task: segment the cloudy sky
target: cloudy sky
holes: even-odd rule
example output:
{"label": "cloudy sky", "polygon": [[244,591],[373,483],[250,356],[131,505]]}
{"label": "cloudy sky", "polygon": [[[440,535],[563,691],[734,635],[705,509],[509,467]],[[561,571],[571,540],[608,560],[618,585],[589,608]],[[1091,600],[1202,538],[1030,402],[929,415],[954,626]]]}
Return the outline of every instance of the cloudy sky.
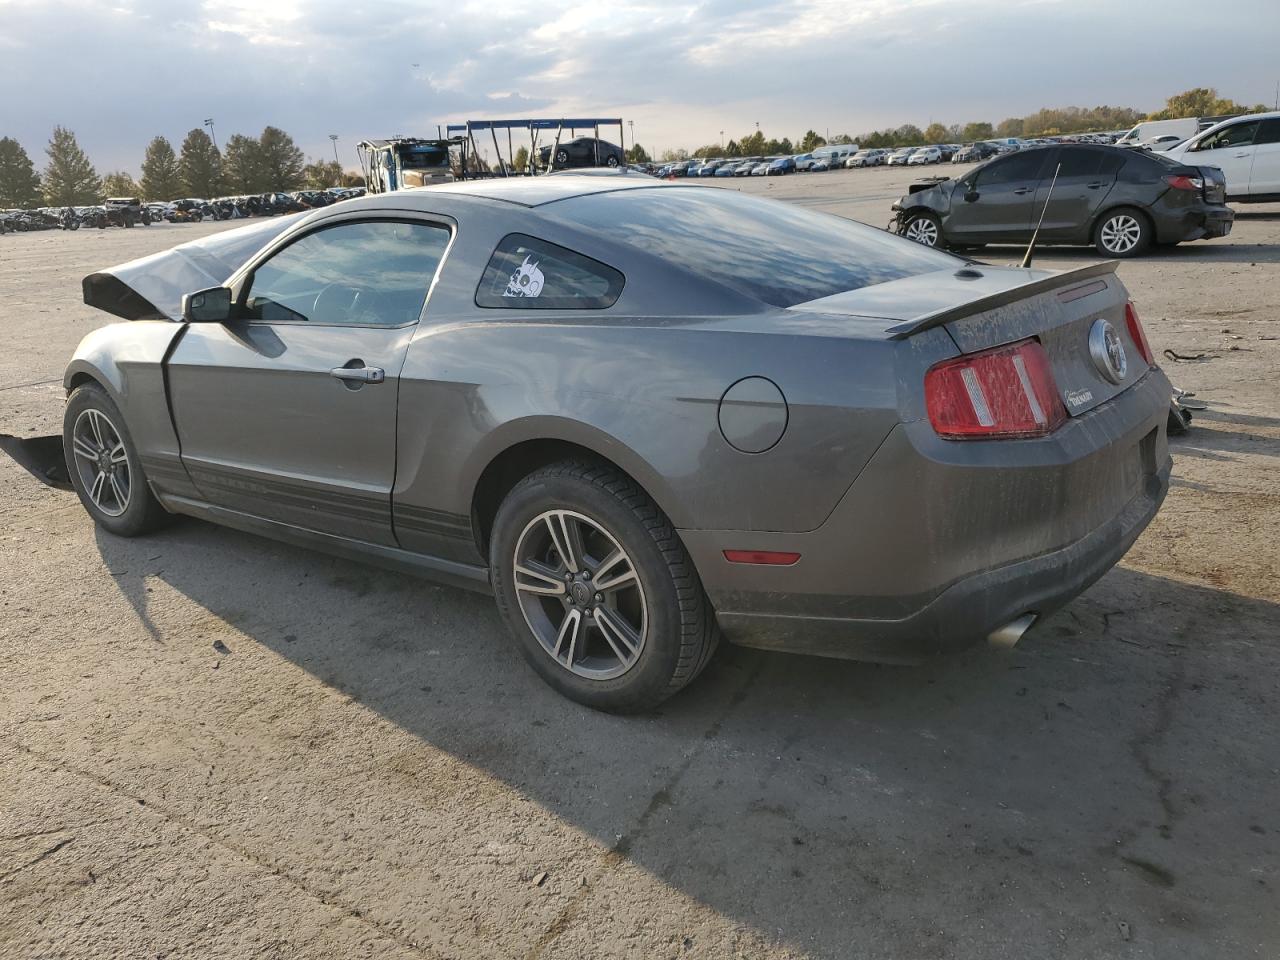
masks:
{"label": "cloudy sky", "polygon": [[760,128],[771,136],[798,138],[808,128],[853,134],[889,124],[997,120],[1048,106],[1113,104],[1155,109],[1173,92],[1204,84],[1242,102],[1274,101],[1279,73],[1280,3],[1275,0],[959,0],[590,0],[107,0],[0,0],[0,135],[15,136],[42,167],[44,146],[54,123],[72,128],[101,172],[122,167],[136,175],[147,139],[162,133],[177,145],[188,130],[212,116],[219,143],[233,132],[256,133],[269,123],[288,130],[310,157],[333,156],[327,134],[337,133],[344,163],[353,167],[356,140],[400,133],[433,136],[436,124],[462,119],[578,115],[620,116],[633,121],[636,138],[651,151],[714,142]]}

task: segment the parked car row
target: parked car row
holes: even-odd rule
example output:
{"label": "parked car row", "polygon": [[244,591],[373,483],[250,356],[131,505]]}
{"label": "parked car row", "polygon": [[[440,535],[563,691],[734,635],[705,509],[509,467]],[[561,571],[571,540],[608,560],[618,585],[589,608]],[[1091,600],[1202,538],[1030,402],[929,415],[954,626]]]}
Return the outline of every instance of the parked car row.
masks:
{"label": "parked car row", "polygon": [[661,178],[684,177],[774,175],[795,172],[819,172],[840,168],[979,162],[993,156],[1011,153],[1031,147],[1071,142],[1109,144],[1114,138],[1114,134],[1087,134],[1067,137],[1031,139],[1008,138],[959,144],[955,143],[897,147],[860,149],[858,144],[830,144],[810,152],[788,156],[688,159],[645,170]]}
{"label": "parked car row", "polygon": [[163,222],[182,223],[278,215],[318,208],[366,194],[363,187],[348,188],[335,187],[325,190],[308,190],[222,197],[209,200],[201,198],[182,198],[167,202],[144,202],[138,197],[107,198],[101,205],[66,207],[44,207],[24,210],[14,209],[0,211],[0,233],[53,229],[76,230],[82,226],[103,229],[109,226],[130,227]]}

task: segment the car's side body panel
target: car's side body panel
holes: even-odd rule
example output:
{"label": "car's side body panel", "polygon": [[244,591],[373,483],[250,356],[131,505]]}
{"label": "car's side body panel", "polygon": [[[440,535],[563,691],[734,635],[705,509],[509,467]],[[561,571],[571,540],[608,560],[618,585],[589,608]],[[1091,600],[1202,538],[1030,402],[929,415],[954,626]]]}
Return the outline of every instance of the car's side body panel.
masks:
{"label": "car's side body panel", "polygon": [[[389,494],[395,474],[396,388],[412,328],[312,327],[305,324],[194,323],[168,359],[168,377],[174,422],[182,441],[182,459],[195,485],[210,503],[306,527],[394,546]],[[355,359],[385,372],[384,382],[348,387],[329,373]]]}
{"label": "car's side body panel", "polygon": [[[399,463],[394,502],[397,532],[404,547],[443,549],[440,538],[459,540],[457,560],[475,557],[466,541],[477,479],[493,460],[516,443],[542,438],[575,443],[612,461],[638,479],[677,525],[746,530],[806,530],[819,526],[898,419],[894,344],[842,338],[811,338],[664,323],[620,317],[526,319],[527,314],[454,325],[412,343],[401,386]],[[731,446],[719,430],[718,407],[724,393],[747,375],[768,378],[787,398],[786,432],[768,453],[743,453]],[[812,317],[796,316],[796,326],[814,322]]]}
{"label": "car's side body panel", "polygon": [[122,413],[138,450],[145,471],[153,489],[188,496],[199,496],[181,462],[180,445],[170,417],[163,362],[185,328],[181,325],[166,321],[135,321],[112,324],[94,331],[83,338],[64,374],[64,385],[69,391],[87,377],[103,386]]}

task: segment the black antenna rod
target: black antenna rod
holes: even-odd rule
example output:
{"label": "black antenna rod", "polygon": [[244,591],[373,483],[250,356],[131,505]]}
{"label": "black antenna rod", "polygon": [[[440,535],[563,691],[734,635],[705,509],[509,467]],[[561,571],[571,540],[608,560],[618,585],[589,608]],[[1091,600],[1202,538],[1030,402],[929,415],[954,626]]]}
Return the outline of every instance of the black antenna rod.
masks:
{"label": "black antenna rod", "polygon": [[1038,222],[1021,264],[1021,268],[1029,268],[1032,262],[1035,245],[1038,238],[1038,234],[1044,219],[1061,167],[1060,161],[1055,169],[1047,197]]}

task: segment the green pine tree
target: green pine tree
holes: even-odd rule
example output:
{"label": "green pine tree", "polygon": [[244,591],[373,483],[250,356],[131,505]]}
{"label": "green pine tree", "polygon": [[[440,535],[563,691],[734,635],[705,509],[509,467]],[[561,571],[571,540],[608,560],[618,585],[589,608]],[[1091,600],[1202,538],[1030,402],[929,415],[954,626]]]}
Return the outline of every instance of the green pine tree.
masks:
{"label": "green pine tree", "polygon": [[264,189],[270,191],[288,191],[298,189],[304,182],[305,156],[289,135],[278,128],[267,126],[263,131],[258,142],[259,159],[266,184]]}
{"label": "green pine tree", "polygon": [[207,133],[198,127],[188,133],[183,142],[179,162],[179,168],[184,190],[189,197],[206,199],[220,195],[222,182],[221,155]]}
{"label": "green pine tree", "polygon": [[151,201],[169,201],[180,198],[183,191],[183,183],[176,154],[168,140],[161,136],[156,136],[147,146],[142,167],[141,189],[146,200]]}
{"label": "green pine tree", "polygon": [[223,171],[225,187],[234,195],[265,193],[270,187],[262,167],[260,145],[258,140],[239,134],[234,134],[226,141],[223,159]]}
{"label": "green pine tree", "polygon": [[43,191],[47,203],[52,206],[74,206],[96,204],[102,199],[102,183],[88,157],[80,147],[73,133],[58,125],[54,130],[46,150],[48,162],[43,179]]}
{"label": "green pine tree", "polygon": [[0,208],[26,208],[38,206],[42,203],[41,184],[32,162],[22,146],[14,138],[0,138]]}
{"label": "green pine tree", "polygon": [[123,171],[114,171],[103,177],[102,184],[103,193],[107,197],[137,197],[140,192],[138,185],[134,180],[131,175]]}

